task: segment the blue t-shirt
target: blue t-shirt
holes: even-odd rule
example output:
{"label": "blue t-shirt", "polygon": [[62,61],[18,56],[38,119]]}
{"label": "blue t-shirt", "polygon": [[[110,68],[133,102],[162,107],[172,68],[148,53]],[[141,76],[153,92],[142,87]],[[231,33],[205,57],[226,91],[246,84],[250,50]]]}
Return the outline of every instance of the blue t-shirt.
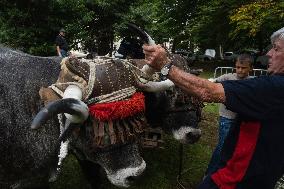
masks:
{"label": "blue t-shirt", "polygon": [[[235,127],[231,128],[229,135],[226,139],[222,153],[220,168],[226,168],[228,161],[232,160],[238,145],[239,151],[246,148],[245,140],[242,141],[242,146],[239,145],[241,135],[245,136],[246,129],[242,129],[241,125],[247,128],[249,124],[242,124],[249,122],[258,122],[260,126],[257,132],[255,142],[255,148],[251,151],[252,156],[248,161],[248,166],[244,170],[244,175],[238,185],[244,188],[248,188],[252,189],[256,188],[260,188],[264,189],[269,188],[273,188],[277,180],[281,177],[284,172],[284,75],[275,75],[271,76],[263,76],[247,80],[227,81],[221,82],[224,88],[226,99],[225,105],[230,110],[238,113],[238,123]],[[235,164],[237,164],[239,160],[235,159]],[[251,143],[248,139],[247,143]],[[240,170],[232,170],[236,172]]]}

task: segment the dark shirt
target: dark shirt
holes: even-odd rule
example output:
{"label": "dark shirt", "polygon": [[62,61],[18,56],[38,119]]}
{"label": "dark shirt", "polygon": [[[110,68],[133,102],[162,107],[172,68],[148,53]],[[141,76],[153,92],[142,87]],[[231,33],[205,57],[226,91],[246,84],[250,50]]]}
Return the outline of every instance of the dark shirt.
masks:
{"label": "dark shirt", "polygon": [[[257,78],[247,80],[229,81],[222,82],[225,91],[226,101],[225,105],[231,110],[238,113],[238,124],[234,127],[232,127],[225,141],[221,156],[222,162],[219,167],[220,169],[212,175],[213,180],[218,182],[217,185],[221,185],[229,180],[225,185],[243,189],[273,189],[277,181],[284,172],[284,83],[284,75],[275,75],[271,76],[264,76]],[[234,186],[233,182],[236,182]]]}
{"label": "dark shirt", "polygon": [[59,48],[64,50],[67,51],[68,51],[68,45],[65,38],[61,35],[59,34],[56,38],[55,42],[57,47],[58,45],[59,47]]}

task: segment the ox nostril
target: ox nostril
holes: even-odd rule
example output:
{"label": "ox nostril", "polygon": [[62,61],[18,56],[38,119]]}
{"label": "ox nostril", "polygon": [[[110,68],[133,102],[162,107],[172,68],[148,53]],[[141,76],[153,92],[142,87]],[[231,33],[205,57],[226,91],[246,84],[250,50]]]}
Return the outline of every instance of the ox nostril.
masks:
{"label": "ox nostril", "polygon": [[127,182],[132,183],[138,179],[134,176],[130,176],[126,178]]}
{"label": "ox nostril", "polygon": [[186,139],[187,143],[192,144],[198,141],[201,136],[201,131],[199,129],[195,129],[197,130],[194,130],[186,134]]}
{"label": "ox nostril", "polygon": [[126,178],[127,182],[131,183],[135,182],[141,178],[141,176],[142,178],[144,174],[143,173],[135,176],[130,176]]}

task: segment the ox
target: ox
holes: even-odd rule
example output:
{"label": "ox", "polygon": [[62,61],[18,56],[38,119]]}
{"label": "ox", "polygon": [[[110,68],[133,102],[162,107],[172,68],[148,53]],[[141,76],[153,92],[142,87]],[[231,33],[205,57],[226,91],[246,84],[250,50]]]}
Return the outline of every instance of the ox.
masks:
{"label": "ox", "polygon": [[[70,75],[60,71],[60,59],[56,58],[37,57],[18,52],[1,46],[0,51],[0,57],[1,69],[0,67],[1,91],[0,101],[1,107],[0,138],[1,144],[0,151],[1,155],[0,160],[0,188],[43,188],[48,187],[48,181],[57,174],[58,155],[60,150],[60,140],[65,140],[69,138],[69,146],[79,161],[84,171],[92,183],[95,188],[97,185],[95,175],[98,164],[103,167],[110,181],[119,186],[128,186],[128,179],[137,176],[142,173],[146,165],[139,153],[136,134],[142,132],[145,121],[143,115],[139,114],[130,119],[112,124],[117,126],[116,135],[111,135],[110,125],[106,126],[109,132],[102,135],[103,131],[94,131],[94,121],[91,121],[86,107],[80,99],[86,94],[74,93],[71,86],[71,90],[67,87],[63,88],[67,91],[63,93],[63,100],[56,101],[55,99],[60,98],[46,87],[50,86],[55,83],[67,81]],[[126,74],[119,77],[125,82],[123,87],[127,87],[135,85],[135,78],[132,73],[118,62],[110,61],[114,69]],[[91,91],[97,94],[109,94],[111,87],[122,87],[121,85],[115,85],[109,86],[107,81],[108,87],[102,88],[100,84]],[[44,104],[48,104],[47,109],[44,109],[38,114],[40,118],[36,117],[33,127],[36,128],[45,122],[44,127],[37,130],[30,130],[30,124],[39,110]],[[101,73],[101,82],[106,82],[102,79],[108,77],[103,74],[107,72],[95,72],[98,77]],[[62,115],[59,122],[56,114],[66,112],[74,115]],[[65,132],[61,133],[60,128],[61,125],[65,126]],[[50,115],[45,114],[45,110],[51,111]],[[109,144],[101,141],[108,140]],[[96,71],[106,68],[102,67]],[[60,81],[58,75],[62,76]],[[83,74],[81,78],[87,76]],[[75,79],[72,75],[70,79]],[[76,82],[80,79],[75,78]]]}
{"label": "ox", "polygon": [[[60,125],[56,115],[50,118],[44,126],[44,127],[38,130],[31,130],[30,126],[33,118],[43,105],[45,94],[43,89],[39,96],[40,87],[46,87],[56,82],[60,71],[60,59],[52,58],[35,57],[6,48],[0,47],[1,95],[1,118],[0,137],[1,145],[0,150],[1,154],[0,163],[0,188],[43,188],[48,186],[49,178],[53,178],[57,171],[58,157],[60,144],[58,139],[60,135]],[[72,149],[84,166],[90,161],[100,164],[105,170],[110,180],[115,184],[121,186],[128,186],[127,178],[139,175],[145,168],[145,163],[138,151],[138,146],[134,138],[123,143],[99,150],[92,148],[93,134],[91,131],[92,126],[88,125],[86,127],[82,127],[78,135],[71,137],[70,142]],[[121,65],[117,64],[119,69],[123,71]],[[128,80],[125,85],[132,83]],[[125,174],[122,170],[126,170]]]}
{"label": "ox", "polygon": [[[152,128],[161,127],[165,132],[169,134],[173,134],[174,138],[182,143],[187,144],[192,144],[198,141],[201,135],[201,130],[197,128],[199,123],[201,119],[201,112],[203,105],[203,103],[197,99],[185,93],[179,88],[175,86],[171,81],[168,80],[160,82],[152,82],[150,81],[146,84],[138,86],[143,89],[146,99],[146,115],[147,121]],[[200,70],[192,70],[188,67],[188,63],[185,59],[178,55],[172,55],[174,60],[174,65],[186,71],[199,76]],[[143,60],[135,59],[135,64],[142,69],[145,63]]]}
{"label": "ox", "polygon": [[[146,93],[146,110],[147,108],[146,115],[147,119],[151,126],[151,127],[160,126],[169,133],[171,131],[176,139],[183,143],[194,143],[201,137],[201,131],[196,127],[201,118],[201,111],[203,104],[198,100],[184,93],[169,80],[160,82],[152,82],[150,81],[146,84],[140,86],[144,91],[153,92],[151,93]],[[130,30],[139,37],[124,38],[122,43],[120,45],[118,51],[124,58],[127,57],[135,60],[133,63],[139,67],[144,72],[149,75],[153,74],[153,70],[145,65],[144,61],[139,59],[144,59],[142,44],[155,44],[155,41],[150,37],[148,33],[133,23],[128,23],[127,25]],[[173,60],[174,65],[186,71],[199,76],[200,70],[191,70],[186,59],[174,54],[172,55],[168,54]]]}

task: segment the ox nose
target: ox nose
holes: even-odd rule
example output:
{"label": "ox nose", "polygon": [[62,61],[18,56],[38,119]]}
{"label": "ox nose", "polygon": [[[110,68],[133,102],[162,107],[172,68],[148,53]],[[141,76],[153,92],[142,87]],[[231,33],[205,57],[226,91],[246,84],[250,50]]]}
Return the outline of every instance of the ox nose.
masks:
{"label": "ox nose", "polygon": [[197,142],[201,136],[201,130],[199,129],[194,129],[194,130],[186,134],[185,139],[187,144],[193,144]]}
{"label": "ox nose", "polygon": [[144,172],[143,172],[138,175],[134,176],[130,176],[126,178],[126,181],[130,184],[132,184],[138,180],[141,179],[142,176],[143,178]]}
{"label": "ox nose", "polygon": [[146,167],[146,164],[144,160],[142,158],[142,162],[140,165],[133,167],[124,168],[119,170],[112,174],[107,173],[107,176],[111,183],[112,183],[117,186],[122,187],[127,187],[131,185],[134,181],[138,179],[138,178],[144,171]]}
{"label": "ox nose", "polygon": [[131,185],[137,180],[139,179],[136,177],[141,177],[139,176],[130,176],[126,178],[126,182]]}
{"label": "ox nose", "polygon": [[176,139],[183,143],[188,144],[192,144],[198,141],[201,135],[201,130],[196,128],[185,126],[183,127],[182,127],[177,130],[173,130],[173,134],[175,139]]}

